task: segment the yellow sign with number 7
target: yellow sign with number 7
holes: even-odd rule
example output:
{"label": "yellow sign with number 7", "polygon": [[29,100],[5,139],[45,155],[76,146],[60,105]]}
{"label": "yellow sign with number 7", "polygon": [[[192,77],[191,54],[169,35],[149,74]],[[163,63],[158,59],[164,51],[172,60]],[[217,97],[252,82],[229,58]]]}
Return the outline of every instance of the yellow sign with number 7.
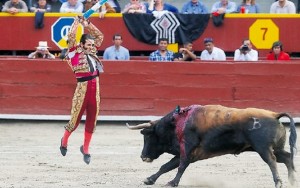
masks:
{"label": "yellow sign with number 7", "polygon": [[249,38],[253,44],[257,49],[271,49],[273,42],[278,41],[279,39],[279,29],[275,23],[270,19],[258,19],[250,26],[249,31]]}

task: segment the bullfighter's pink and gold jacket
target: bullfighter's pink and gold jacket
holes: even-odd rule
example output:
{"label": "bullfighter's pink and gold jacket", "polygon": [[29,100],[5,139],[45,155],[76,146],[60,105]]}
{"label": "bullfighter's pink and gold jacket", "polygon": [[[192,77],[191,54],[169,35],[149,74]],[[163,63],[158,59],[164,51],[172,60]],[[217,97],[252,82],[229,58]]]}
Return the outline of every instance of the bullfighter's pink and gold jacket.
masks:
{"label": "bullfighter's pink and gold jacket", "polygon": [[[91,23],[90,23],[85,27],[90,35],[94,38],[95,42],[95,46],[93,51],[89,54],[86,54],[85,50],[79,45],[77,44],[76,39],[76,34],[78,27],[80,23],[76,18],[74,22],[72,25],[68,34],[68,56],[67,61],[70,66],[75,74],[76,78],[79,78],[93,76],[99,74],[99,72],[103,72],[103,66],[100,60],[97,56],[96,54],[101,45],[103,40],[103,36],[102,32]],[[93,56],[91,57],[94,58],[97,63],[97,69],[93,72],[88,71],[90,70],[89,65],[87,59],[87,55]]]}

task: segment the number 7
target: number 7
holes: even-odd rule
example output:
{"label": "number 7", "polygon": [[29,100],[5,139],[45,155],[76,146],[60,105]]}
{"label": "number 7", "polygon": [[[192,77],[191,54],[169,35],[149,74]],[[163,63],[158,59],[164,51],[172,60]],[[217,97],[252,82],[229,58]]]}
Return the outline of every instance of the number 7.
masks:
{"label": "number 7", "polygon": [[263,39],[261,40],[265,40],[265,37],[268,30],[268,28],[261,28],[261,29],[263,32]]}

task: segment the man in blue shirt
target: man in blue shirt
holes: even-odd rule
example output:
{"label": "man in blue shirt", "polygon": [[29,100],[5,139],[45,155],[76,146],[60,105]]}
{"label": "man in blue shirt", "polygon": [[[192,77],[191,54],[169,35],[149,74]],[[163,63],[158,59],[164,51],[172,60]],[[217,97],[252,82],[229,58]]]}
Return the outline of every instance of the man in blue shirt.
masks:
{"label": "man in blue shirt", "polygon": [[126,48],[122,46],[121,47],[122,41],[122,36],[119,34],[115,34],[113,37],[113,41],[114,45],[109,47],[105,49],[103,56],[103,59],[108,60],[130,60],[129,50]]}
{"label": "man in blue shirt", "polygon": [[167,50],[168,43],[168,39],[166,38],[161,38],[159,39],[159,43],[158,45],[159,49],[155,51],[150,54],[149,59],[151,61],[172,61],[173,59],[173,54],[175,54],[171,51]]}
{"label": "man in blue shirt", "polygon": [[189,1],[183,5],[181,12],[181,13],[188,14],[207,14],[208,12],[206,7],[203,3],[198,0],[191,0]]}

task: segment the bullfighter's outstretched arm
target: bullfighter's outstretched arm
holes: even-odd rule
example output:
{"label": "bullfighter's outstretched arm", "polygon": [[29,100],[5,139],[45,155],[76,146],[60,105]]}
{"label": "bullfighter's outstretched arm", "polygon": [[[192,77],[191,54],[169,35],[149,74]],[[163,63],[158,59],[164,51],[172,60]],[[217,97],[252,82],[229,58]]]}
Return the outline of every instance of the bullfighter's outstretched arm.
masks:
{"label": "bullfighter's outstretched arm", "polygon": [[78,17],[75,17],[75,19],[72,25],[71,26],[71,27],[68,34],[68,47],[69,49],[77,45],[76,42],[76,34],[79,24],[80,24],[79,19]]}

